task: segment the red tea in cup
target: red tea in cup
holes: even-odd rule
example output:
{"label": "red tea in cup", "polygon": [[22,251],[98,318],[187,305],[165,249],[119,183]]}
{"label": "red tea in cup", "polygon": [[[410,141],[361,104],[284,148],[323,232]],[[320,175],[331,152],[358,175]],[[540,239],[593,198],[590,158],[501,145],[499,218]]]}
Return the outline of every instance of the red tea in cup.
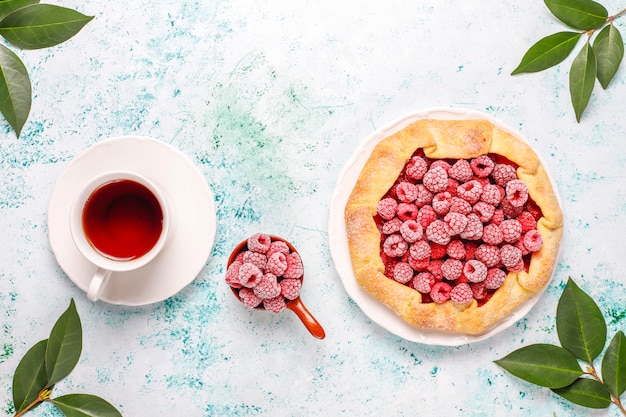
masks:
{"label": "red tea in cup", "polygon": [[108,182],[95,189],[87,199],[82,211],[82,225],[85,236],[92,247],[102,255],[115,260],[130,260],[138,258],[149,252],[156,244],[162,233],[164,214],[158,199],[147,187],[135,181],[126,179],[120,179]]}

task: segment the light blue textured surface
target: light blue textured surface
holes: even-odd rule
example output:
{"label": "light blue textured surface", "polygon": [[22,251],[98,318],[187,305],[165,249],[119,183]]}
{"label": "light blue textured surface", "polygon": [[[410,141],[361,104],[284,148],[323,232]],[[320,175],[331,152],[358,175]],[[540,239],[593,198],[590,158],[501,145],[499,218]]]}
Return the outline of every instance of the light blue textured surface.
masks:
{"label": "light blue textured surface", "polygon": [[[54,2],[96,17],[75,38],[57,47],[36,51],[18,51],[33,78],[33,109],[19,141],[4,121],[0,122],[0,415],[10,415],[12,371],[28,348],[48,335],[54,321],[74,297],[83,322],[84,344],[82,358],[71,376],[57,385],[55,393],[88,392],[107,398],[127,416],[422,416],[618,416],[616,407],[596,412],[568,404],[546,389],[532,386],[502,371],[492,361],[530,343],[558,343],[554,323],[556,304],[569,275],[598,301],[609,325],[609,336],[626,327],[626,260],[623,239],[626,234],[625,133],[626,74],[622,67],[607,92],[598,87],[580,124],[576,124],[567,88],[568,63],[535,75],[509,76],[529,46],[543,36],[562,30],[540,0],[513,2],[486,0],[356,2],[352,1],[151,1],[92,0]],[[354,150],[371,131],[407,112],[434,106],[462,107],[482,111],[520,130],[545,159],[563,198],[565,225],[562,254],[554,279],[535,308],[515,326],[483,342],[453,348],[422,345],[397,338],[371,322],[344,291],[330,258],[327,230],[329,200],[340,172]],[[142,307],[124,307],[90,302],[57,265],[47,240],[46,209],[54,183],[73,158],[98,141],[125,134],[152,136],[179,148],[200,168],[217,199],[218,233],[210,261],[192,284],[166,301]],[[306,271],[302,299],[326,329],[326,340],[314,340],[290,311],[278,314],[244,310],[222,280],[228,255],[238,242],[258,230],[288,238],[303,255]],[[31,413],[34,417],[60,415],[46,404]],[[612,13],[625,7],[616,0],[603,2]],[[626,30],[626,17],[617,21],[618,28]]]}

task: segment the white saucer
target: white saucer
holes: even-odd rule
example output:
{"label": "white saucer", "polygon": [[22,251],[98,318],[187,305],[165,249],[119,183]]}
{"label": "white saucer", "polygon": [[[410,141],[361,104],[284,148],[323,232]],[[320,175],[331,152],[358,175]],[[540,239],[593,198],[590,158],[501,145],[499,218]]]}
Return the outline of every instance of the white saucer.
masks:
{"label": "white saucer", "polygon": [[[484,119],[528,142],[521,134],[488,115],[480,112],[453,108],[433,108],[408,114],[386,125],[369,136],[355,151],[341,173],[331,199],[329,223],[329,243],[332,257],[336,269],[347,293],[371,320],[396,335],[411,341],[432,345],[457,346],[486,339],[506,329],[525,316],[537,302],[543,293],[543,290],[537,293],[504,318],[493,327],[478,335],[422,329],[409,325],[390,309],[361,288],[356,280],[352,267],[344,218],[344,209],[360,173],[375,146],[384,138],[400,130],[415,121],[426,118],[447,120],[476,119]],[[560,204],[556,186],[550,175],[554,191]],[[539,156],[544,167],[547,166]]]}
{"label": "white saucer", "polygon": [[182,152],[160,141],[145,137],[126,136],[102,141],[87,150],[73,160],[59,178],[53,191],[48,208],[48,226],[51,248],[59,264],[71,280],[85,292],[96,267],[83,257],[72,240],[69,224],[70,206],[75,195],[87,179],[109,170],[128,170],[137,172],[147,177],[164,190],[170,204],[172,215],[170,231],[167,242],[161,252],[150,264],[131,272],[113,272],[108,284],[102,291],[100,299],[113,304],[136,306],[158,302],[170,297],[192,282],[206,264],[212,250],[216,232],[216,212],[214,198],[202,173]]}

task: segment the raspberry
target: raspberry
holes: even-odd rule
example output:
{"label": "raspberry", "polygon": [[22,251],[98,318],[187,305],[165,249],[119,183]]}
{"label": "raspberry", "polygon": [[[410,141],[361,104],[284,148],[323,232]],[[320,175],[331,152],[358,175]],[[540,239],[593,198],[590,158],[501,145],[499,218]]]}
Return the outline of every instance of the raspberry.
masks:
{"label": "raspberry", "polygon": [[287,268],[287,264],[286,255],[281,252],[276,252],[271,255],[267,262],[265,270],[266,273],[270,273],[277,276],[282,276]]}
{"label": "raspberry", "polygon": [[422,157],[418,156],[413,156],[407,165],[405,172],[409,178],[415,180],[419,180],[423,178],[428,169],[427,162]]}
{"label": "raspberry", "polygon": [[404,284],[410,281],[413,277],[413,270],[409,264],[404,262],[398,262],[395,266],[393,270],[393,278],[398,282]]}
{"label": "raspberry", "polygon": [[467,241],[469,242],[465,242],[465,249],[466,253],[465,258],[467,260],[474,259],[475,257],[475,251],[476,251],[478,247],[478,243],[473,241]]}
{"label": "raspberry", "polygon": [[471,180],[467,182],[460,185],[457,189],[457,196],[465,200],[470,204],[474,204],[479,201],[483,190],[481,183],[476,180]]}
{"label": "raspberry", "polygon": [[522,256],[522,252],[517,248],[511,245],[505,245],[500,248],[500,255],[502,263],[506,267],[510,270],[518,265],[521,260],[523,263]]}
{"label": "raspberry", "polygon": [[452,166],[448,173],[450,177],[460,182],[466,182],[472,179],[473,175],[472,168],[471,170],[470,164],[467,160],[461,159],[455,162]]}
{"label": "raspberry", "polygon": [[524,244],[523,237],[517,241],[513,243],[513,247],[514,246],[519,249],[522,253],[522,256],[524,256],[530,253],[530,252],[526,247]]}
{"label": "raspberry", "polygon": [[295,279],[291,278],[289,279],[283,279],[279,284],[281,289],[281,293],[285,298],[289,300],[293,300],[297,298],[300,294],[302,283],[302,279]]}
{"label": "raspberry", "polygon": [[421,239],[423,235],[423,229],[421,225],[417,221],[413,220],[407,220],[403,222],[400,228],[400,233],[406,242],[411,243],[415,242]]}
{"label": "raspberry", "polygon": [[465,245],[459,240],[455,240],[448,243],[446,254],[451,258],[460,260],[464,258],[466,254]]}
{"label": "raspberry", "polygon": [[430,296],[433,301],[437,303],[442,303],[446,301],[450,298],[450,295],[452,288],[449,284],[442,282],[438,282],[433,285],[430,294]]}
{"label": "raspberry", "polygon": [[414,278],[412,284],[413,288],[421,293],[426,294],[430,293],[432,288],[436,282],[435,277],[431,273],[427,272],[419,272]]}
{"label": "raspberry", "polygon": [[382,224],[382,233],[388,235],[398,232],[399,232],[401,227],[403,223],[403,221],[398,218],[394,218]]}
{"label": "raspberry", "polygon": [[419,260],[409,256],[408,258],[408,262],[411,268],[416,271],[422,271],[426,270],[429,265],[430,261],[429,258],[426,258]]}
{"label": "raspberry", "polygon": [[449,163],[443,160],[436,160],[432,162],[429,169],[431,169],[439,167],[443,168],[443,170],[447,173],[448,173],[451,167]]}
{"label": "raspberry", "polygon": [[263,300],[254,293],[253,289],[247,288],[242,288],[238,294],[241,300],[246,308],[254,308],[258,306]]}
{"label": "raspberry", "polygon": [[461,239],[473,240],[477,240],[481,239],[483,232],[483,225],[478,216],[474,213],[470,213],[467,217],[468,221],[467,225],[460,235]]}
{"label": "raspberry", "polygon": [[485,177],[485,178],[474,176],[476,177],[472,178],[480,182],[483,187],[486,185],[491,184],[492,184],[490,177]]}
{"label": "raspberry", "polygon": [[397,214],[399,219],[403,221],[410,219],[416,219],[418,214],[418,209],[416,205],[411,203],[400,203],[397,207]]}
{"label": "raspberry", "polygon": [[426,233],[427,239],[431,241],[439,244],[446,245],[450,240],[449,226],[444,221],[440,220],[434,220],[426,229]]}
{"label": "raspberry", "polygon": [[515,219],[511,219],[505,220],[499,226],[502,232],[503,240],[508,243],[512,243],[520,239],[522,231],[522,227],[520,222]]}
{"label": "raspberry", "polygon": [[473,298],[477,300],[482,300],[486,297],[487,293],[487,289],[483,281],[478,283],[473,283],[469,284],[470,286]]}
{"label": "raspberry", "polygon": [[473,212],[478,215],[481,222],[486,223],[490,221],[493,215],[495,210],[495,206],[489,204],[482,201],[480,201],[473,205]]}
{"label": "raspberry", "polygon": [[407,252],[408,248],[408,243],[404,240],[400,234],[393,234],[388,236],[383,245],[383,252],[387,255],[391,257],[401,257]]}
{"label": "raspberry", "polygon": [[271,239],[268,234],[256,233],[249,237],[247,241],[247,246],[250,251],[262,253],[266,253],[269,248],[271,244]]}
{"label": "raspberry", "polygon": [[483,242],[489,245],[499,245],[503,240],[503,234],[499,226],[495,224],[491,223],[483,227],[483,234],[482,238]]}
{"label": "raspberry", "polygon": [[450,193],[446,191],[447,192],[441,192],[436,194],[433,198],[432,202],[432,206],[436,213],[440,215],[444,215],[448,213],[450,209],[451,205],[451,199],[452,197]]}
{"label": "raspberry", "polygon": [[283,278],[300,278],[303,274],[304,269],[303,268],[303,264],[301,258],[298,253],[294,252],[286,256],[287,267],[283,274]]}
{"label": "raspberry", "polygon": [[263,299],[270,299],[279,296],[281,293],[281,288],[277,281],[277,277],[272,274],[267,273],[263,275],[259,283],[253,288],[254,294]]}
{"label": "raspberry", "polygon": [[528,189],[525,183],[519,179],[515,179],[508,182],[505,189],[506,195],[506,199],[510,202],[512,206],[517,207],[521,207],[525,204],[528,199]]}
{"label": "raspberry", "polygon": [[517,219],[520,223],[522,227],[522,233],[526,233],[530,230],[536,229],[537,225],[537,223],[534,217],[531,213],[527,211],[523,211],[517,218]]}
{"label": "raspberry", "polygon": [[508,270],[513,272],[520,271],[524,270],[524,260],[521,258],[516,264],[510,267],[507,267]]}
{"label": "raspberry", "polygon": [[505,217],[508,218],[516,218],[521,214],[523,210],[523,206],[513,206],[509,200],[505,198],[506,199],[503,199],[500,205],[501,208]]}
{"label": "raspberry", "polygon": [[390,220],[394,218],[398,207],[398,203],[395,199],[389,197],[387,198],[381,199],[377,205],[377,212],[380,216],[382,218],[386,220]]}
{"label": "raspberry", "polygon": [[496,164],[493,169],[491,175],[494,180],[496,184],[504,188],[508,182],[512,180],[517,179],[516,169],[512,166],[507,164]]}
{"label": "raspberry", "polygon": [[284,298],[282,295],[278,295],[280,296],[270,299],[265,299],[261,302],[263,302],[263,306],[266,310],[271,311],[275,313],[279,313],[280,312],[286,308],[286,303]]}
{"label": "raspberry", "polygon": [[450,280],[455,280],[459,278],[462,274],[463,266],[462,262],[458,260],[449,258],[444,261],[441,267],[441,270],[444,278]]}
{"label": "raspberry", "polygon": [[260,281],[263,276],[262,272],[256,265],[249,263],[245,263],[241,265],[238,271],[238,276],[239,282],[242,286],[246,287],[251,288],[257,285]]}
{"label": "raspberry", "polygon": [[471,302],[473,298],[473,294],[469,284],[465,283],[462,283],[455,286],[450,292],[450,299],[455,302],[461,304],[467,304]]}
{"label": "raspberry", "polygon": [[500,251],[498,247],[493,245],[486,244],[482,244],[476,249],[475,254],[475,258],[489,268],[496,266],[500,263]]}
{"label": "raspberry", "polygon": [[443,264],[444,261],[440,259],[436,260],[434,260],[430,262],[426,269],[432,274],[436,281],[442,281],[443,279],[443,274],[441,268]]}
{"label": "raspberry", "polygon": [[493,206],[497,206],[503,198],[504,194],[503,189],[494,184],[487,184],[483,186],[483,192],[481,195],[481,201],[482,201]]}
{"label": "raspberry", "polygon": [[475,259],[473,260],[469,260],[464,264],[463,269],[463,273],[467,278],[471,282],[482,282],[486,278],[487,272],[487,268],[484,263],[483,263]]}
{"label": "raspberry", "polygon": [[424,186],[430,191],[435,193],[445,191],[447,187],[448,183],[448,176],[444,168],[437,166],[435,168],[431,168],[424,176],[423,181]]}
{"label": "raspberry", "polygon": [[461,275],[455,280],[454,281],[455,285],[457,285],[463,283],[470,283],[470,282],[467,278],[462,272]]}
{"label": "raspberry", "polygon": [[444,221],[447,226],[450,235],[452,236],[460,234],[464,231],[468,224],[469,219],[465,215],[458,213],[454,212],[450,212],[444,217]]}
{"label": "raspberry", "polygon": [[523,241],[525,247],[531,252],[535,252],[539,250],[542,246],[543,242],[542,235],[536,230],[530,230],[524,234]]}
{"label": "raspberry", "polygon": [[242,286],[239,280],[239,269],[243,263],[240,261],[233,261],[227,270],[226,275],[226,281],[231,287],[236,288],[241,288]]}
{"label": "raspberry", "polygon": [[494,168],[495,164],[489,156],[485,155],[482,155],[473,159],[470,164],[472,171],[477,177],[484,178],[490,175]]}
{"label": "raspberry", "polygon": [[454,212],[464,214],[462,215],[467,215],[471,213],[472,211],[472,207],[470,203],[460,197],[452,197],[451,201],[450,212]]}
{"label": "raspberry", "polygon": [[499,209],[496,209],[491,219],[491,223],[499,226],[504,219],[505,218],[503,210]]}
{"label": "raspberry", "polygon": [[410,256],[416,260],[421,260],[428,259],[431,255],[431,250],[430,246],[427,241],[421,240],[411,245],[409,250]]}
{"label": "raspberry", "polygon": [[443,192],[447,192],[450,193],[451,196],[456,196],[457,191],[459,184],[460,183],[456,180],[451,178],[448,178],[448,185],[445,191]]}
{"label": "raspberry", "polygon": [[240,251],[236,256],[234,262],[238,262],[243,263],[243,256],[245,251]]}
{"label": "raspberry", "polygon": [[415,204],[419,207],[426,205],[431,203],[433,198],[433,193],[426,188],[423,184],[418,184],[416,187],[416,195]]}
{"label": "raspberry", "polygon": [[267,256],[263,253],[256,252],[250,251],[245,251],[243,257],[243,263],[251,263],[257,266],[261,271],[265,270],[267,261]]}
{"label": "raspberry", "polygon": [[279,252],[284,254],[287,255],[291,252],[287,244],[283,241],[278,241],[278,240],[272,242],[268,250],[265,254],[266,255],[268,259],[275,253]]}
{"label": "raspberry", "polygon": [[419,209],[418,216],[416,220],[421,224],[424,229],[435,220],[437,219],[437,214],[431,205],[426,205]]}
{"label": "raspberry", "polygon": [[483,282],[484,282],[486,288],[492,290],[498,289],[504,282],[506,278],[506,273],[502,269],[498,268],[490,268],[487,272],[487,276]]}
{"label": "raspberry", "polygon": [[533,202],[529,202],[525,205],[524,209],[530,213],[535,219],[535,220],[539,220],[542,216],[542,213],[540,208]]}
{"label": "raspberry", "polygon": [[447,251],[447,246],[444,244],[439,244],[431,241],[429,244],[431,251],[431,259],[438,260],[436,259],[441,259],[446,255]]}
{"label": "raspberry", "polygon": [[396,195],[398,199],[402,202],[407,203],[413,202],[417,197],[418,191],[416,185],[412,183],[406,182],[400,182],[396,187]]}

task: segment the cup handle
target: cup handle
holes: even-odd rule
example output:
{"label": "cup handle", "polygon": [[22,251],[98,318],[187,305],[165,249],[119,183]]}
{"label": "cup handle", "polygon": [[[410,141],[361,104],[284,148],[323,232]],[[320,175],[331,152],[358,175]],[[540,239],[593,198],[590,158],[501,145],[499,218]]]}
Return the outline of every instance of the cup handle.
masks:
{"label": "cup handle", "polygon": [[89,288],[87,294],[88,299],[96,302],[99,298],[100,293],[102,289],[106,284],[113,271],[105,269],[99,267],[94,274],[90,283]]}

